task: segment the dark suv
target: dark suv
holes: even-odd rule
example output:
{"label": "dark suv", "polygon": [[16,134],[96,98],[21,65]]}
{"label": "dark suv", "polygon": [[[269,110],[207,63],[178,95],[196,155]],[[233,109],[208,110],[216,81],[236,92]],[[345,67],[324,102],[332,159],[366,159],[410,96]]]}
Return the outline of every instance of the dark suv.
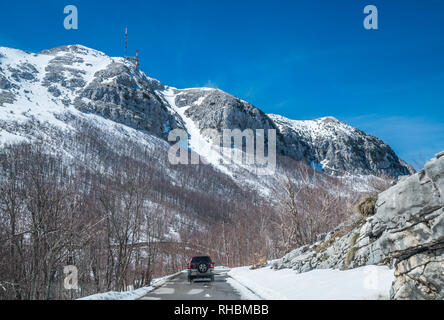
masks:
{"label": "dark suv", "polygon": [[213,283],[214,279],[214,264],[209,256],[196,256],[191,259],[187,266],[188,268],[188,281],[191,282],[197,278],[209,278]]}

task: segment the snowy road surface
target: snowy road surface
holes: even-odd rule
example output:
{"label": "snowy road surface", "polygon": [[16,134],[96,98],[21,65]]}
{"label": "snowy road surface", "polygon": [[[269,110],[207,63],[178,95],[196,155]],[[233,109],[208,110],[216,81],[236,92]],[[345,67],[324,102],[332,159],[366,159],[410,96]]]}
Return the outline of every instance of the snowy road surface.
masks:
{"label": "snowy road surface", "polygon": [[159,288],[152,291],[139,300],[235,300],[258,299],[258,297],[229,277],[225,271],[216,273],[214,282],[211,282],[205,279],[200,280],[196,280],[192,283],[187,282],[187,274],[183,273]]}

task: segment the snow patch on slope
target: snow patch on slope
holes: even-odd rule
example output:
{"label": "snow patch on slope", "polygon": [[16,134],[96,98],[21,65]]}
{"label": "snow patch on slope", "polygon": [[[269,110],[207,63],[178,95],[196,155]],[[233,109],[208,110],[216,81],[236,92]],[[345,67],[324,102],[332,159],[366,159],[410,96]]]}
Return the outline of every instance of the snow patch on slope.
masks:
{"label": "snow patch on slope", "polygon": [[167,89],[159,92],[171,107],[182,119],[189,137],[188,146],[192,151],[201,156],[208,162],[216,168],[228,175],[232,176],[232,172],[222,165],[223,158],[220,153],[217,147],[216,147],[210,142],[205,139],[197,125],[191,118],[186,115],[186,111],[192,106],[180,107],[176,106],[176,101],[178,94],[175,93],[175,88],[168,87]]}
{"label": "snow patch on slope", "polygon": [[301,134],[306,137],[310,137],[314,139],[321,138],[328,138],[335,139],[337,135],[334,130],[340,130],[346,135],[353,135],[357,130],[343,122],[340,121],[333,117],[325,117],[317,119],[311,120],[292,120],[282,116],[274,114],[267,114],[276,124],[281,130],[284,126],[284,125]]}
{"label": "snow patch on slope", "polygon": [[304,273],[298,273],[291,269],[275,270],[268,268],[264,268],[255,270],[251,270],[247,267],[235,268],[230,271],[228,275],[266,300],[364,300],[389,299],[391,285],[394,279],[394,270],[390,270],[387,266],[366,266],[364,267],[343,271],[327,269],[321,270],[315,270]]}

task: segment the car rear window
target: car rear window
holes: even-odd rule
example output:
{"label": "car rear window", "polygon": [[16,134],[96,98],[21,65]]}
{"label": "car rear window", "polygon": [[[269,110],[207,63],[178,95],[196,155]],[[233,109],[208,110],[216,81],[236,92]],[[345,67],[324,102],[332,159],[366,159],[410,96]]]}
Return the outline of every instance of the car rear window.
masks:
{"label": "car rear window", "polygon": [[193,257],[191,262],[194,263],[207,263],[211,262],[211,261],[210,257],[206,257],[208,256],[204,257]]}

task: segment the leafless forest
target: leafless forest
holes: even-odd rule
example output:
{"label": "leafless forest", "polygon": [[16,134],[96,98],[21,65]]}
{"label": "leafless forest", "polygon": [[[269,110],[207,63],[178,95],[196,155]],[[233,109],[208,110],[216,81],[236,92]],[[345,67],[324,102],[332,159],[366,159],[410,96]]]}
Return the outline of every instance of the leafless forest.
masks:
{"label": "leafless forest", "polygon": [[[286,170],[286,177],[277,181],[269,200],[253,191],[240,187],[231,179],[206,165],[173,167],[167,163],[163,149],[145,149],[139,144],[129,141],[116,141],[109,137],[99,135],[94,127],[83,127],[80,133],[63,140],[63,149],[75,150],[75,160],[45,148],[43,143],[23,144],[4,147],[0,152],[0,299],[73,299],[99,292],[125,290],[148,285],[152,278],[176,272],[184,268],[189,256],[196,254],[209,254],[218,265],[234,266],[249,265],[261,260],[277,258],[297,247],[314,241],[319,234],[329,231],[350,216],[360,194],[343,196],[342,186],[338,179],[326,176],[301,163],[288,159],[280,159],[280,166]],[[79,290],[65,291],[63,267],[74,264],[79,270]]]}

